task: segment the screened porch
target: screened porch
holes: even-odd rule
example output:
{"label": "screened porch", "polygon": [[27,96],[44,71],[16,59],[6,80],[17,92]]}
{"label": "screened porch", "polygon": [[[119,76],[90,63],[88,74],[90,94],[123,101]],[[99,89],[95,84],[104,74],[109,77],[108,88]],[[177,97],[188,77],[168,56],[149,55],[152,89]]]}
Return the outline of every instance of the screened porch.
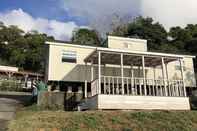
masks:
{"label": "screened porch", "polygon": [[[186,97],[186,92],[184,78],[183,57],[179,55],[173,55],[160,53],[138,52],[129,52],[117,50],[103,49],[97,49],[90,55],[85,59],[86,64],[89,63],[91,64],[91,97],[99,94],[112,95],[120,95],[143,96],[157,96],[182,97]],[[180,72],[181,76],[180,79],[169,79],[169,74],[168,67],[168,63],[172,62],[175,61],[179,62],[180,66]],[[155,74],[147,76],[148,70],[153,70],[156,68],[161,68],[162,76],[163,77],[157,78],[154,76]],[[115,73],[106,73],[106,68],[112,68]],[[84,95],[87,96],[87,94]]]}

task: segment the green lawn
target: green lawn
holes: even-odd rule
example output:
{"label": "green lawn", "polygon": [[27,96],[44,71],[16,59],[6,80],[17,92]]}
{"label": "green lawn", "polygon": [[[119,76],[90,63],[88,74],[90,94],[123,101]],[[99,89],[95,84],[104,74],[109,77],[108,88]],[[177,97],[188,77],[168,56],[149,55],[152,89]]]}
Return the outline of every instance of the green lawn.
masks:
{"label": "green lawn", "polygon": [[76,112],[50,111],[41,111],[29,110],[25,109],[27,110],[19,111],[16,116],[16,119],[10,122],[9,127],[9,131],[36,131],[40,128],[40,131],[74,131],[78,130],[83,131],[90,131],[94,130],[107,131],[197,131],[197,111],[98,111]]}

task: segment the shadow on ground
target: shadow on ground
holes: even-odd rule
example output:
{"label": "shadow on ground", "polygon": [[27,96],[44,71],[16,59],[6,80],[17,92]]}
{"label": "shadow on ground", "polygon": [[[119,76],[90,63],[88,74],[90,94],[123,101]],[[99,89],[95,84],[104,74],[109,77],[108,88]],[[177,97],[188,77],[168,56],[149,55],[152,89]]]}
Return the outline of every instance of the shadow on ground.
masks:
{"label": "shadow on ground", "polygon": [[30,104],[31,99],[31,95],[30,93],[16,92],[0,92],[0,131],[5,131],[7,126],[8,121],[14,119],[16,111],[21,107],[22,107],[28,104],[29,102]]}

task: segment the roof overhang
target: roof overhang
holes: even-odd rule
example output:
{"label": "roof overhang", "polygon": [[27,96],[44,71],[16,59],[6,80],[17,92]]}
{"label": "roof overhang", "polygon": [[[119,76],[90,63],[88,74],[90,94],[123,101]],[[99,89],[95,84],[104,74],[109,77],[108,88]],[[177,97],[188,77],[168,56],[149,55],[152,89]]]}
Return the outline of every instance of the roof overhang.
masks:
{"label": "roof overhang", "polygon": [[150,67],[161,65],[161,58],[164,58],[164,62],[167,63],[181,59],[187,57],[195,58],[195,56],[191,56],[172,54],[165,53],[149,52],[134,51],[126,50],[115,49],[105,48],[96,48],[89,56],[85,58],[84,62],[89,63],[93,62],[94,64],[98,64],[98,52],[101,52],[101,64],[110,64],[119,65],[120,63],[120,54],[123,54],[123,59],[124,65],[142,66],[142,56],[146,57],[145,58],[145,66]]}

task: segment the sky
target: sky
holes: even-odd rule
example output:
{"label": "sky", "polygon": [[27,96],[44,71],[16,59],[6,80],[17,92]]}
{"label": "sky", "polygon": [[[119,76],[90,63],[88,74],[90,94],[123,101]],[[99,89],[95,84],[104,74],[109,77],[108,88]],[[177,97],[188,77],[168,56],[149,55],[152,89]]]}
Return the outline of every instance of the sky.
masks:
{"label": "sky", "polygon": [[[112,24],[116,24],[120,22],[127,22],[131,20],[137,16],[152,17],[156,21],[161,22],[168,31],[171,26],[179,26],[183,27],[189,24],[197,24],[197,0],[132,0],[0,0],[0,20],[6,25],[16,25],[20,28],[27,32],[33,30],[37,30],[41,33],[45,33],[53,36],[58,40],[69,40],[72,36],[73,30],[80,28],[92,28],[98,30],[102,35],[110,31],[112,27]],[[118,18],[121,17],[121,19]]]}

